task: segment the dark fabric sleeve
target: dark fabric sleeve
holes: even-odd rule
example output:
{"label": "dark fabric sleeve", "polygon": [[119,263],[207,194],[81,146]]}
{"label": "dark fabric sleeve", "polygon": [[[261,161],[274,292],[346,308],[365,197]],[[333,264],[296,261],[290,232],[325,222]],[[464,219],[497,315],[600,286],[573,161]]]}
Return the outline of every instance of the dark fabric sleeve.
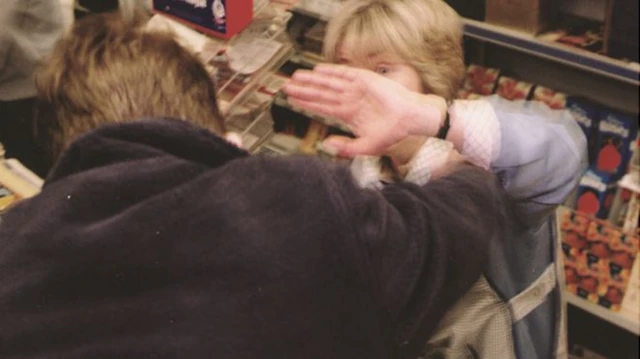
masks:
{"label": "dark fabric sleeve", "polygon": [[430,182],[422,187],[412,184],[404,183],[388,186],[380,192],[360,190],[356,188],[343,188],[346,208],[354,216],[353,225],[359,237],[357,260],[361,270],[370,281],[375,295],[380,297],[380,309],[390,326],[389,333],[392,346],[396,352],[390,353],[392,357],[416,357],[444,314],[472,285],[479,277],[486,262],[490,240],[498,240],[506,215],[506,197],[495,177],[483,170],[465,165],[447,176]]}

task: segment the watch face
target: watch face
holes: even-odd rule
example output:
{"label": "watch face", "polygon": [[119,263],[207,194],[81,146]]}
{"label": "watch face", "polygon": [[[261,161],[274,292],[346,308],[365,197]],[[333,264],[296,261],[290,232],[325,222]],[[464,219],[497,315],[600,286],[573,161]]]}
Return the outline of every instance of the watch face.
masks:
{"label": "watch face", "polygon": [[445,119],[436,136],[437,138],[441,139],[445,139],[447,136],[450,126],[450,117],[448,112],[447,111]]}

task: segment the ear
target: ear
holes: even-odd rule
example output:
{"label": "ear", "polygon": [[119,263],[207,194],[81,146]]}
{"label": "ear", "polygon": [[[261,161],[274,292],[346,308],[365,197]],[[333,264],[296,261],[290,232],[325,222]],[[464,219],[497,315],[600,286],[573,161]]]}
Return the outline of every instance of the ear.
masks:
{"label": "ear", "polygon": [[225,137],[226,141],[230,143],[239,148],[243,149],[243,144],[240,135],[234,132],[226,132]]}

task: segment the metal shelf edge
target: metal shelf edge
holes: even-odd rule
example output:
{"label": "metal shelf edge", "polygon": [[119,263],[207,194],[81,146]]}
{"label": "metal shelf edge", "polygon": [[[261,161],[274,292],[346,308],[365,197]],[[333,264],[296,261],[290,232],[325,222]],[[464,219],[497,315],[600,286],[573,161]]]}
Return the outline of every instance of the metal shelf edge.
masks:
{"label": "metal shelf edge", "polygon": [[476,39],[493,43],[502,46],[558,62],[604,76],[635,85],[640,85],[640,66],[637,66],[596,54],[537,39],[530,35],[517,33],[517,31],[469,19],[464,19],[465,29],[465,35]]}
{"label": "metal shelf edge", "polygon": [[640,336],[640,318],[633,319],[625,317],[624,315],[618,312],[614,312],[603,307],[601,307],[596,304],[592,303],[565,290],[562,296],[565,298],[565,302],[581,309],[630,332],[636,335]]}

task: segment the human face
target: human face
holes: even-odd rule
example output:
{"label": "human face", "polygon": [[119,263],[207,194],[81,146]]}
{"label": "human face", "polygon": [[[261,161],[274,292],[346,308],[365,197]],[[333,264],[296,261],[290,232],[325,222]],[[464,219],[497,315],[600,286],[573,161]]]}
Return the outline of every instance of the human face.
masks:
{"label": "human face", "polygon": [[411,91],[422,93],[425,92],[421,77],[416,69],[392,53],[372,53],[363,58],[354,58],[348,50],[352,47],[347,43],[343,43],[338,50],[338,63],[354,67],[367,69],[377,73],[400,84]]}
{"label": "human face", "polygon": [[[417,70],[406,62],[390,52],[378,53],[372,53],[362,58],[354,58],[348,50],[354,48],[345,42],[338,47],[338,63],[354,67],[368,69],[396,82],[413,92],[424,93],[426,92],[421,78]],[[391,147],[386,153],[392,160],[398,171],[402,173],[405,166],[419,149],[426,140],[424,137],[410,136]]]}

